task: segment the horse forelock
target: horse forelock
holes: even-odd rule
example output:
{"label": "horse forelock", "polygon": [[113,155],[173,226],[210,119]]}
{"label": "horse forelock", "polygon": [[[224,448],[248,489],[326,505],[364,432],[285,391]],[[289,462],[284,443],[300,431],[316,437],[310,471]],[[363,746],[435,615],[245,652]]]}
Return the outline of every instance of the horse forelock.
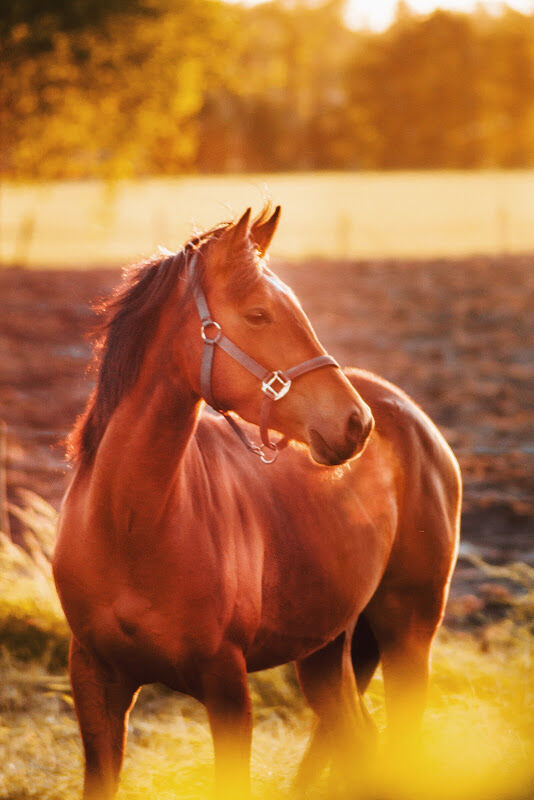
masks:
{"label": "horse forelock", "polygon": [[[164,303],[180,278],[187,281],[180,305],[176,310],[176,319],[191,297],[194,283],[201,280],[205,272],[205,255],[209,253],[209,246],[223,235],[231,233],[234,223],[223,223],[193,237],[180,252],[170,255],[166,253],[129,267],[124,271],[122,281],[109,297],[93,306],[100,319],[93,332],[93,358],[91,369],[97,374],[96,385],[89,398],[85,409],[76,422],[67,440],[67,456],[75,463],[88,464],[92,461],[110,418],[122,399],[136,382],[147,348],[155,333]],[[233,293],[238,294],[250,288],[251,282],[257,278],[259,261],[249,238],[233,243],[232,254],[233,265],[229,288]],[[193,252],[198,253],[197,268],[192,275],[186,267]],[[253,224],[263,221],[267,212],[265,208]]]}

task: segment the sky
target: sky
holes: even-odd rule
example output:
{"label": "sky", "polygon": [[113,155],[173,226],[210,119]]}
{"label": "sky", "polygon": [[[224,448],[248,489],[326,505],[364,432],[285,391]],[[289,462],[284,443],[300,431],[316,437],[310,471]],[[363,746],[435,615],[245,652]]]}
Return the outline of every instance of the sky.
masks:
{"label": "sky", "polygon": [[[348,0],[347,17],[348,24],[356,28],[365,27],[379,31],[387,27],[393,19],[397,0]],[[472,11],[477,4],[492,10],[497,10],[502,4],[498,2],[477,2],[477,0],[430,0],[409,0],[409,5],[415,12],[427,13],[437,8],[465,11]],[[519,11],[528,12],[534,12],[534,0],[508,0],[507,5]]]}

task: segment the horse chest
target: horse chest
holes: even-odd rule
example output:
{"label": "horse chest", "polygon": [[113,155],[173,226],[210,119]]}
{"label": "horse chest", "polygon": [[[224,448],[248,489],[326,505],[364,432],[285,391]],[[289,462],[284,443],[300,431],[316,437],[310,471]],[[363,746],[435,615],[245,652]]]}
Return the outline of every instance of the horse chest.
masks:
{"label": "horse chest", "polygon": [[143,664],[147,673],[169,682],[167,675],[187,672],[187,665],[209,657],[218,649],[224,636],[231,635],[246,647],[258,625],[261,612],[261,583],[262,547],[251,530],[247,538],[240,536],[238,531],[217,535],[200,525],[186,524],[182,518],[180,527],[173,518],[167,526],[159,527],[149,540],[145,534],[137,539],[133,528],[116,541],[108,532],[105,537],[101,532],[82,534],[76,555],[69,553],[68,564],[58,557],[57,572],[65,606],[69,611],[69,621],[77,638],[96,650],[120,662]]}

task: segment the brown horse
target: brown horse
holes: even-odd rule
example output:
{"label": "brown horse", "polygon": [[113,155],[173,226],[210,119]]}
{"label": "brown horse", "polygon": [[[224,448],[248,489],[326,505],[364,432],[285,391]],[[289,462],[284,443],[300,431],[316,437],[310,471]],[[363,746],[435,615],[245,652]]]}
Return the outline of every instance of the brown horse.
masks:
{"label": "brown horse", "polygon": [[[73,692],[85,753],[85,799],[111,798],[116,790],[123,754],[127,715],[141,685],[156,681],[199,699],[207,709],[214,742],[216,791],[247,791],[252,721],[246,673],[295,660],[302,691],[319,719],[298,775],[303,786],[331,759],[339,774],[354,770],[354,755],[370,731],[361,696],[381,658],[391,738],[405,736],[405,710],[416,725],[424,709],[430,645],[441,620],[457,548],[461,477],[455,459],[435,426],[403,392],[376,376],[356,369],[343,372],[324,352],[294,294],[266,266],[265,253],[277,225],[279,208],[251,223],[249,211],[235,224],[224,224],[190,241],[182,251],[141,265],[108,302],[100,343],[98,385],[70,440],[77,468],[63,503],[53,573],[73,635],[70,662]],[[204,395],[222,411],[232,410],[242,419],[227,426],[223,417],[201,412]],[[259,423],[263,445],[249,444]],[[269,428],[283,434],[283,442],[273,443]],[[275,463],[268,463],[290,441]]]}

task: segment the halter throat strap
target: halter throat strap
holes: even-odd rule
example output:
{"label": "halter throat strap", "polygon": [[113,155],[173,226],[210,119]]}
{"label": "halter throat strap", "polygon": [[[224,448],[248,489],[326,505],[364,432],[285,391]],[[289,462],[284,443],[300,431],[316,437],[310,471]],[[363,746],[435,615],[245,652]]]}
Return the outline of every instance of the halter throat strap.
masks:
{"label": "halter throat strap", "polygon": [[[275,442],[269,438],[269,421],[273,403],[285,396],[289,391],[294,380],[311,371],[328,366],[339,367],[335,359],[326,354],[314,357],[286,370],[268,370],[240,348],[225,335],[220,326],[211,316],[204,292],[198,280],[193,282],[193,294],[201,322],[201,337],[204,343],[200,372],[201,395],[209,405],[223,416],[246,447],[265,463],[272,463],[276,458],[280,450],[287,446],[289,439],[285,436]],[[229,413],[221,408],[214,398],[212,388],[212,376],[214,353],[217,346],[261,381],[261,389],[263,396],[260,412],[260,422],[259,426],[262,445],[257,445],[252,442]],[[193,279],[199,253],[195,253],[190,264],[190,275]]]}

